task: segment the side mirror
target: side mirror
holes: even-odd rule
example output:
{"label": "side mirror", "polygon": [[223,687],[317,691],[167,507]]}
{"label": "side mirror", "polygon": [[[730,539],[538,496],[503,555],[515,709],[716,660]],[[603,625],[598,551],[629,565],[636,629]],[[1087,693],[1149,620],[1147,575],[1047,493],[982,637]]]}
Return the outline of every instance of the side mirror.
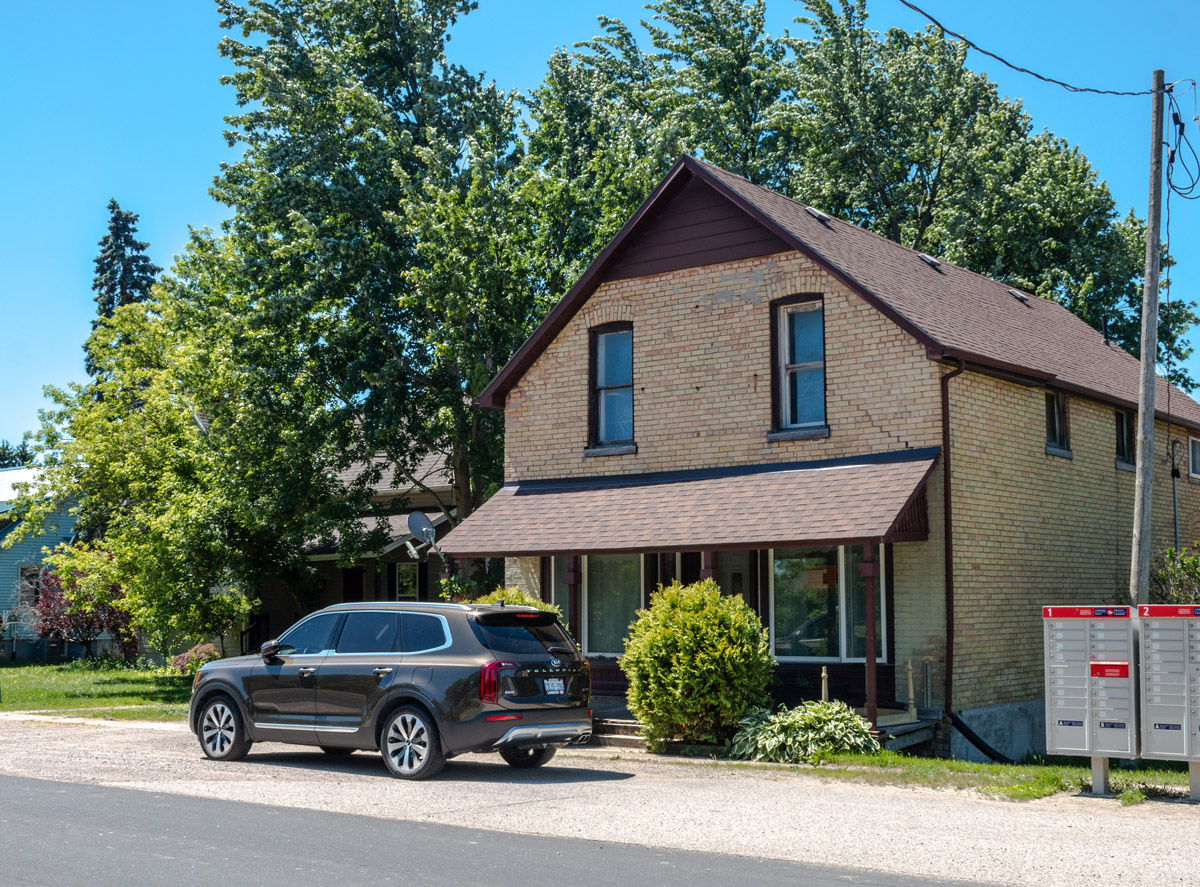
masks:
{"label": "side mirror", "polygon": [[269,640],[262,645],[260,649],[261,656],[265,659],[270,659],[276,656],[283,646],[277,640]]}

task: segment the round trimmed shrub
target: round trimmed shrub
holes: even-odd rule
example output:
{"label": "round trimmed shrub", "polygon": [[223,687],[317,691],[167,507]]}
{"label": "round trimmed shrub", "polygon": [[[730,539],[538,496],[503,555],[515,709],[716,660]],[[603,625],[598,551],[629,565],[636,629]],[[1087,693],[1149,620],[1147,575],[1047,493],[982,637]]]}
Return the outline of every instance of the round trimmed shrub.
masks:
{"label": "round trimmed shrub", "polygon": [[194,675],[204,664],[221,658],[221,654],[214,645],[205,643],[194,646],[188,650],[175,656],[171,661],[171,670],[179,674]]}
{"label": "round trimmed shrub", "polygon": [[844,753],[874,754],[880,751],[880,745],[870,732],[870,724],[844,703],[839,701],[817,702],[804,703],[790,710],[782,706],[776,713],[764,708],[757,708],[747,714],[733,740],[731,754],[735,758],[783,763],[816,763],[833,754]]}
{"label": "round trimmed shrub", "polygon": [[653,593],[649,610],[640,610],[626,641],[625,653],[619,663],[629,682],[628,707],[643,726],[643,733],[650,748],[660,751],[666,742],[679,739],[685,743],[725,744],[746,711],[765,702],[773,663],[767,630],[741,596],[724,596],[712,579],[684,587],[677,583]]}
{"label": "round trimmed shrub", "polygon": [[551,603],[544,601],[525,592],[517,586],[507,587],[502,586],[489,593],[474,599],[470,603],[483,604],[495,604],[502,603],[507,606],[518,606],[533,607],[540,610],[556,613],[562,623],[563,615],[557,606]]}

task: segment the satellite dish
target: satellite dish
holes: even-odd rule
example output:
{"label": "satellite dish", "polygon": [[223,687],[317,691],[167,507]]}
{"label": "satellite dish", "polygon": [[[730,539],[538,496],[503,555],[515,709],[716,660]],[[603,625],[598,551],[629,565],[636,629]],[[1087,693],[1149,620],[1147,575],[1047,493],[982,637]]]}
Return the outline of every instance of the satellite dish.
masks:
{"label": "satellite dish", "polygon": [[436,535],[435,529],[426,515],[420,512],[414,512],[409,514],[407,521],[408,528],[411,535],[424,542],[430,544],[434,542]]}

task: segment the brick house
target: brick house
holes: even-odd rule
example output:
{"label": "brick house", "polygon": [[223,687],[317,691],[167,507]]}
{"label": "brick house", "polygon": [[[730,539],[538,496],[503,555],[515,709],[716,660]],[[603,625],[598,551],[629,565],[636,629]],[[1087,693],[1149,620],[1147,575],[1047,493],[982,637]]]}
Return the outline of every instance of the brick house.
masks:
{"label": "brick house", "polygon": [[[628,624],[659,583],[713,576],[727,593],[742,593],[770,630],[783,700],[815,695],[825,666],[835,695],[853,703],[906,701],[905,662],[932,668],[929,694],[918,679],[917,703],[957,712],[999,750],[1018,755],[1043,742],[1040,605],[1121,601],[1127,596],[1133,503],[1133,446],[1139,363],[1061,306],[895,244],[692,158],[684,156],[479,398],[480,405],[506,411],[506,486],[440,543],[451,557],[507,557],[507,580],[560,605],[590,659],[597,693],[623,689],[616,663]],[[1181,540],[1200,536],[1200,405],[1160,379],[1157,386],[1153,530],[1156,550],[1173,543],[1172,477],[1163,455],[1171,439],[1189,445],[1177,490]]]}

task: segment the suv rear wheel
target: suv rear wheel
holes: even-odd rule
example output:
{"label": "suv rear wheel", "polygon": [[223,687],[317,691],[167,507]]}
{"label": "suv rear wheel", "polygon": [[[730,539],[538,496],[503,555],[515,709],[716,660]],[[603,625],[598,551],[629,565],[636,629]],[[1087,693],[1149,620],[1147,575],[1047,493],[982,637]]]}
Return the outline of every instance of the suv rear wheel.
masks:
{"label": "suv rear wheel", "polygon": [[445,761],[441,748],[437,729],[431,717],[422,709],[412,706],[405,706],[392,713],[384,724],[381,744],[381,752],[388,770],[398,778],[417,780],[433,777],[443,768]]}
{"label": "suv rear wheel", "polygon": [[499,753],[503,760],[511,766],[520,769],[530,769],[542,766],[552,759],[556,752],[556,748],[542,748],[538,749],[511,749],[501,750]]}

